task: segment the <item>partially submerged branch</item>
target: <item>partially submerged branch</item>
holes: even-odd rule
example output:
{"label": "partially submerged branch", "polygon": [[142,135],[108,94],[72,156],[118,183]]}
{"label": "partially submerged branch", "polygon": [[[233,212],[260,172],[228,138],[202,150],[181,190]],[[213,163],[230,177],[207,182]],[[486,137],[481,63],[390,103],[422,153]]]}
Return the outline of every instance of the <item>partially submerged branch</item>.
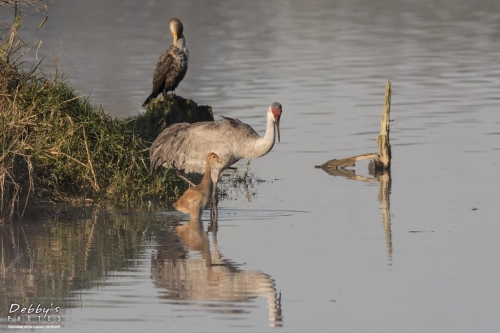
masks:
{"label": "partially submerged branch", "polygon": [[374,167],[376,172],[385,171],[390,170],[391,160],[391,147],[389,138],[390,128],[390,108],[392,88],[389,80],[387,80],[386,87],[385,95],[384,108],[382,114],[380,134],[377,139],[377,143],[379,147],[380,151],[380,157],[375,163]]}
{"label": "partially submerged branch", "polygon": [[315,166],[316,168],[320,168],[331,174],[336,170],[355,166],[356,161],[368,159],[373,159],[369,166],[370,174],[378,174],[385,171],[390,171],[391,159],[391,147],[389,139],[390,125],[390,107],[392,87],[390,81],[387,79],[385,94],[384,108],[382,113],[380,134],[377,138],[377,143],[380,150],[380,154],[372,153],[363,154],[338,160],[336,159],[332,159],[321,165]]}
{"label": "partially submerged branch", "polygon": [[340,160],[334,159],[330,160],[325,163],[324,164],[315,166],[315,168],[321,168],[326,171],[336,169],[349,167],[353,167],[355,166],[355,162],[362,160],[369,159],[379,159],[379,155],[375,153],[369,153],[367,154],[359,155],[347,158],[341,159]]}
{"label": "partially submerged branch", "polygon": [[[384,108],[382,113],[380,134],[377,138],[377,143],[380,150],[380,154],[372,153],[359,155],[338,160],[334,159],[315,167],[322,169],[329,174],[333,176],[341,176],[349,179],[367,182],[380,182],[380,190],[378,196],[378,200],[381,206],[382,218],[386,241],[386,246],[389,260],[392,260],[393,246],[392,241],[390,203],[391,186],[392,184],[390,169],[391,163],[391,147],[389,139],[390,125],[391,84],[389,79],[386,84],[385,99]],[[355,170],[345,168],[355,166],[355,162],[361,160],[372,159],[369,165],[369,174],[375,176],[371,178],[356,175]]]}

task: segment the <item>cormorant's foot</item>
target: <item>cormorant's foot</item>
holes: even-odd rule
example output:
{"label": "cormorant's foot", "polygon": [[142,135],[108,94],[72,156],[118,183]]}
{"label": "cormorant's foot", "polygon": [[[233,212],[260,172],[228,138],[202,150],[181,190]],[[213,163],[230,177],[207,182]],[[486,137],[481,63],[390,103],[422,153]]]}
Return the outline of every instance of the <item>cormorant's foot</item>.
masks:
{"label": "cormorant's foot", "polygon": [[174,100],[181,100],[183,99],[182,96],[178,96],[175,92],[176,91],[172,91],[172,94],[171,95]]}

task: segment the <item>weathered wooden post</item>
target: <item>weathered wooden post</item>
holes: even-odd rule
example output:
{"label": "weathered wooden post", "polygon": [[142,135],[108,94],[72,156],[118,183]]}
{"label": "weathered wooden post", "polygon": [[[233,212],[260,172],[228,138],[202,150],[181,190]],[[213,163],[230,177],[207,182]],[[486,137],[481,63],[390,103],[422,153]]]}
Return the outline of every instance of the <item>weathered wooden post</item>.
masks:
{"label": "weathered wooden post", "polygon": [[391,147],[389,138],[390,128],[390,108],[392,88],[391,85],[390,80],[387,80],[386,86],[384,107],[382,113],[380,134],[377,138],[377,143],[379,147],[379,154],[373,153],[364,154],[338,160],[336,159],[330,160],[323,164],[315,166],[317,168],[321,168],[332,175],[337,172],[337,170],[355,166],[355,162],[358,161],[368,159],[372,159],[369,165],[369,173],[376,176],[379,174],[390,170],[391,160]]}
{"label": "weathered wooden post", "polygon": [[[390,80],[387,80],[386,85],[384,106],[381,119],[380,133],[377,138],[377,143],[379,147],[379,154],[375,153],[364,154],[338,160],[334,159],[316,167],[322,169],[331,175],[336,176],[342,176],[349,179],[371,182],[380,181],[380,190],[378,196],[378,200],[381,206],[383,226],[385,233],[387,252],[390,260],[392,257],[393,249],[391,225],[390,204],[390,198],[392,182],[390,169],[391,165],[391,147],[389,138],[390,130],[390,108],[392,89]],[[355,162],[365,159],[372,159],[368,167],[369,173],[373,178],[356,175],[355,170],[345,168],[355,166]]]}
{"label": "weathered wooden post", "polygon": [[387,80],[385,94],[385,99],[384,106],[381,119],[381,123],[380,134],[377,139],[377,143],[379,147],[380,151],[379,158],[375,163],[375,170],[378,172],[390,170],[391,162],[391,148],[389,136],[390,132],[390,108],[392,88],[391,85],[390,80]]}

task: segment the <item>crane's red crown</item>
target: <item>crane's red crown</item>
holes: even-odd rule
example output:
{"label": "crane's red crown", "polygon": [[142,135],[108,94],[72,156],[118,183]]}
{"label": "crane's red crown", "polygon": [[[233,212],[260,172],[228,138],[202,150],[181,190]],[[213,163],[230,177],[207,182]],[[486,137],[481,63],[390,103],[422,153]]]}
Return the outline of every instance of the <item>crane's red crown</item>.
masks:
{"label": "crane's red crown", "polygon": [[282,111],[282,107],[280,103],[276,102],[273,102],[271,106],[271,110],[273,114],[275,121],[279,119],[281,115]]}

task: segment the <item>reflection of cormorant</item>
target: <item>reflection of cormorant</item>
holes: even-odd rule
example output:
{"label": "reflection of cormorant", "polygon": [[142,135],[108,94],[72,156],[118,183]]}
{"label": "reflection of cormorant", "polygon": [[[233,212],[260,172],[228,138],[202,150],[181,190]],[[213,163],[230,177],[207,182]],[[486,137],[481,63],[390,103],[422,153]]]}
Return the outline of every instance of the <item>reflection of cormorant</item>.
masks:
{"label": "reflection of cormorant", "polygon": [[151,94],[145,101],[143,105],[144,106],[148,104],[152,98],[156,98],[162,91],[165,98],[168,91],[172,91],[173,95],[175,95],[175,89],[184,77],[187,71],[189,53],[185,43],[185,39],[183,35],[183,26],[180,20],[173,18],[169,23],[169,28],[173,36],[173,42],[170,46],[160,57],[154,72],[153,83],[153,89]]}

